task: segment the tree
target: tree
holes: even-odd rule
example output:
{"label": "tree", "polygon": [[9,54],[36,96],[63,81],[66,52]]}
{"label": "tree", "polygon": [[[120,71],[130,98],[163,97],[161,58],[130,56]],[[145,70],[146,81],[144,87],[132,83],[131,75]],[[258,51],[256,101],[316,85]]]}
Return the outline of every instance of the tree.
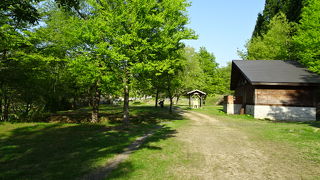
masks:
{"label": "tree", "polygon": [[194,48],[190,47],[186,47],[182,52],[182,60],[184,61],[183,68],[182,72],[180,74],[182,81],[181,94],[184,94],[189,91],[203,87],[205,80],[204,74],[198,53],[196,52]]}
{"label": "tree", "polygon": [[[185,27],[188,22],[185,9],[190,5],[184,0],[170,0],[166,1],[150,0],[135,0],[131,1],[115,0],[109,1],[87,0],[57,0],[53,1],[33,0],[23,1],[19,0],[9,1],[5,0],[0,9],[0,53],[1,59],[0,78],[0,101],[1,111],[5,111],[4,116],[8,120],[9,109],[20,109],[25,106],[28,113],[31,104],[37,103],[37,107],[50,112],[54,112],[61,109],[63,105],[71,102],[70,98],[83,97],[89,100],[92,107],[92,122],[98,122],[99,101],[101,94],[114,94],[122,85],[125,102],[124,107],[124,122],[128,123],[129,115],[129,90],[132,86],[131,82],[140,79],[151,79],[146,76],[151,72],[158,74],[149,82],[144,80],[146,86],[159,86],[156,88],[173,87],[181,81],[173,81],[174,77],[181,71],[181,66],[179,52],[185,45],[180,40],[194,38],[193,32]],[[149,65],[150,69],[139,71],[139,66]],[[40,26],[35,26],[37,21],[41,21]],[[13,94],[18,94],[17,98],[13,98]],[[6,76],[9,72],[13,76]],[[174,93],[170,93],[171,98]]]}
{"label": "tree", "polygon": [[[48,111],[53,112],[62,108],[66,108],[67,104],[66,102],[70,91],[65,80],[72,82],[63,69],[65,67],[65,63],[57,53],[53,53],[54,48],[43,48],[48,45],[42,38],[32,31],[42,17],[42,14],[45,9],[43,5],[50,1],[38,0],[2,0],[0,6],[0,89],[0,112],[2,120],[17,119],[31,117],[41,111]],[[80,3],[80,0],[55,0],[56,4],[66,9],[70,8],[70,12],[75,11]]]}
{"label": "tree", "polygon": [[217,76],[216,74],[217,81],[219,86],[217,86],[216,93],[216,94],[227,95],[231,93],[230,86],[231,75],[231,71],[232,67],[230,62],[226,65],[228,66],[218,68],[217,71]]}
{"label": "tree", "polygon": [[257,21],[254,29],[252,38],[255,37],[260,36],[263,34],[267,33],[270,27],[268,27],[272,19],[280,13],[281,13],[285,14],[289,22],[299,23],[301,12],[301,10],[303,6],[303,1],[306,1],[304,0],[266,0],[263,12],[258,14]]}
{"label": "tree", "polygon": [[254,37],[246,44],[246,52],[239,52],[240,56],[244,59],[253,60],[263,59],[264,60],[287,60],[291,59],[292,55],[291,51],[292,47],[292,34],[294,30],[295,26],[291,23],[289,23],[284,14],[280,13],[271,20],[268,26],[268,32],[264,33],[260,36]]}
{"label": "tree", "polygon": [[296,54],[301,63],[307,66],[312,72],[320,73],[320,37],[320,2],[316,0],[307,0],[304,7],[302,11],[302,18],[299,25],[297,33],[293,38],[294,39],[295,49]]}
{"label": "tree", "polygon": [[[135,76],[134,73],[137,66],[141,66],[142,64],[154,64],[161,63],[164,61],[170,62],[170,68],[166,69],[169,75],[174,68],[174,63],[172,63],[176,58],[176,51],[182,48],[181,40],[188,39],[191,33],[185,26],[188,21],[187,17],[185,14],[186,8],[189,4],[184,1],[186,0],[170,0],[166,1],[148,0],[136,0],[125,3],[120,0],[113,2],[110,7],[105,4],[99,4],[99,9],[103,10],[103,17],[108,24],[108,30],[110,34],[110,40],[112,43],[112,52],[111,57],[119,62],[123,64],[122,74],[124,91],[124,122],[127,123],[129,119],[129,91],[130,83]],[[154,67],[153,65],[149,67]]]}

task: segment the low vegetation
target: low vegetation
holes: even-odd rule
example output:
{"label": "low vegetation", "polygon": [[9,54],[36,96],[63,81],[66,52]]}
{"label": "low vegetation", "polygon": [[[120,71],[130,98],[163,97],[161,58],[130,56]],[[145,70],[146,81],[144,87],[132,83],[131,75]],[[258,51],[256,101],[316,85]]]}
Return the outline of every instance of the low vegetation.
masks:
{"label": "low vegetation", "polygon": [[[62,123],[58,122],[38,123],[0,123],[0,179],[73,179],[91,171],[96,168],[105,164],[108,159],[121,152],[138,137],[149,131],[164,122],[183,119],[177,114],[169,114],[167,109],[158,109],[148,106],[135,106],[130,109],[133,113],[132,122],[129,127],[125,127],[121,126],[121,116],[122,108],[119,106],[103,106],[102,119],[106,120],[98,124],[82,123]],[[84,118],[91,115],[89,110],[82,109],[80,114],[77,113],[76,119],[72,114],[70,119],[70,112],[59,112],[61,118],[72,120],[86,119]],[[153,137],[150,141],[158,141],[161,139],[166,139],[168,134],[174,131],[169,127],[162,129],[157,137]]]}
{"label": "low vegetation", "polygon": [[[68,118],[76,121],[71,123],[52,122],[42,123],[1,123],[0,128],[0,179],[15,179],[19,178],[30,179],[44,178],[49,179],[68,179],[82,176],[105,164],[111,158],[118,154],[138,137],[159,125],[163,126],[143,144],[141,148],[130,156],[128,160],[122,163],[107,179],[176,179],[180,176],[169,169],[176,167],[189,167],[199,162],[199,157],[195,154],[185,154],[185,144],[174,137],[181,130],[189,127],[189,121],[183,118],[179,113],[169,114],[166,108],[156,108],[143,104],[131,106],[132,115],[130,128],[122,126],[121,106],[103,106],[101,113],[102,122],[97,124],[77,123],[79,119],[90,117],[90,110],[84,108],[74,112],[60,112],[55,115],[61,118],[72,117],[72,113],[78,114],[75,119]],[[206,106],[200,110],[191,110],[203,113],[219,119],[229,127],[235,128],[247,134],[251,141],[262,144],[274,144],[281,143],[283,147],[280,151],[286,151],[286,147],[295,149],[301,157],[313,163],[320,164],[320,146],[319,141],[320,135],[319,122],[307,123],[278,122],[263,120],[257,120],[248,115],[227,115],[223,113],[221,106]],[[187,106],[180,106],[184,109],[188,109]]]}

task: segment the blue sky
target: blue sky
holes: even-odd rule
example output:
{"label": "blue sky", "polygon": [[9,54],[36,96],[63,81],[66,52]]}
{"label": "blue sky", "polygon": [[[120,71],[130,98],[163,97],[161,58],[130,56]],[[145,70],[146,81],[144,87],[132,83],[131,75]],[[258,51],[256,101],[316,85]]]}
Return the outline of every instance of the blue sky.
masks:
{"label": "blue sky", "polygon": [[214,53],[216,60],[221,66],[225,66],[227,62],[236,59],[240,59],[237,54],[237,49],[243,49],[245,43],[251,36],[256,22],[257,14],[263,11],[265,0],[189,0],[192,2],[192,6],[188,9],[189,13],[190,21],[189,27],[196,31],[199,36],[198,40],[185,41],[187,45],[195,48],[198,50],[200,46],[206,47],[208,51]]}

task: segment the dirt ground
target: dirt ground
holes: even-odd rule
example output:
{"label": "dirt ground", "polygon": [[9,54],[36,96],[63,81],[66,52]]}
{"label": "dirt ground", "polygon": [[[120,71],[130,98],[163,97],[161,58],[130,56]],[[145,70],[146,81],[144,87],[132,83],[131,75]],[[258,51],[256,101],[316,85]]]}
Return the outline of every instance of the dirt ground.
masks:
{"label": "dirt ground", "polygon": [[176,135],[176,138],[184,143],[184,149],[181,150],[190,155],[190,159],[195,162],[191,163],[188,167],[184,166],[176,167],[171,169],[183,179],[271,179],[315,179],[320,178],[320,168],[308,161],[303,159],[295,149],[287,145],[254,141],[244,132],[234,127],[231,127],[223,121],[200,113],[187,111],[183,114],[192,121],[187,127],[181,129]]}

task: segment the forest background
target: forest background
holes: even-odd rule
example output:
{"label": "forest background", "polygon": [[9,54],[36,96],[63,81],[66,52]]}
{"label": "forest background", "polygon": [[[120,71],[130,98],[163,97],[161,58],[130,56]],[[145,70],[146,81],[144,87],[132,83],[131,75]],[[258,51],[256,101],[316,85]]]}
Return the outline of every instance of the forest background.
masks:
{"label": "forest background", "polygon": [[[101,100],[110,103],[123,98],[123,119],[126,124],[129,120],[129,97],[139,97],[154,96],[156,106],[159,98],[168,98],[170,103],[168,110],[172,111],[173,102],[191,90],[199,89],[207,93],[208,97],[231,94],[229,89],[231,64],[221,67],[216,63],[214,53],[208,52],[204,46],[198,50],[184,45],[183,40],[197,38],[197,33],[186,27],[189,21],[187,9],[191,4],[185,0],[134,0],[130,1],[116,0],[2,0],[0,7],[0,121],[31,121],[43,119],[49,114],[62,110],[77,109],[81,107],[90,106],[92,110],[91,122],[99,122],[99,105]],[[258,14],[257,22],[252,37],[247,43],[244,50],[239,50],[239,56],[246,60],[294,60],[298,61],[316,73],[320,73],[320,2],[316,0],[266,0],[265,7],[262,13]]]}

